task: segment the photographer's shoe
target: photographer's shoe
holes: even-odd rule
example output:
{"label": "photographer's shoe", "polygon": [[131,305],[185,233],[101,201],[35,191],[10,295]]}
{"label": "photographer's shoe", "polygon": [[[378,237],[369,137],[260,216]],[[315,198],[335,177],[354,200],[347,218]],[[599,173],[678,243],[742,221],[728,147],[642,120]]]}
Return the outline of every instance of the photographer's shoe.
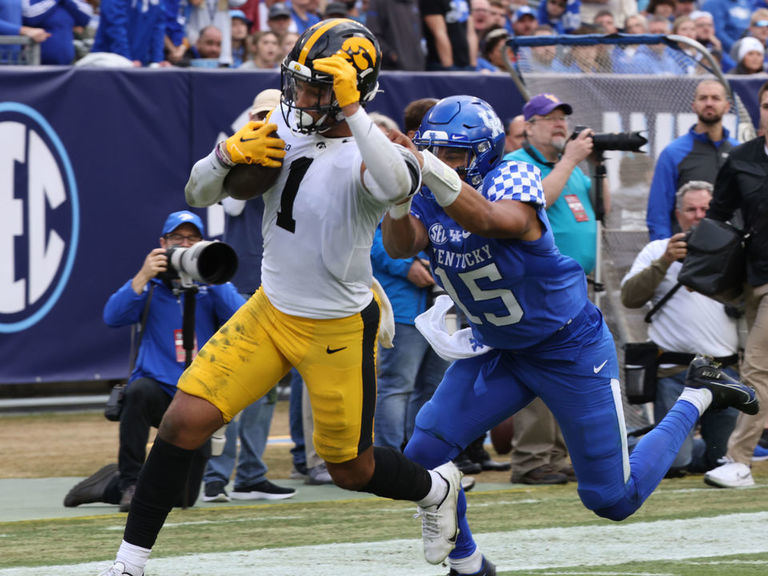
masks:
{"label": "photographer's shoe", "polygon": [[712,358],[706,356],[698,355],[691,362],[687,372],[685,385],[694,388],[706,388],[710,390],[713,397],[711,408],[726,408],[732,406],[749,415],[756,415],[759,410],[759,403],[754,389],[731,377],[720,368],[719,364],[715,363]]}
{"label": "photographer's shoe", "polygon": [[263,481],[253,485],[235,486],[230,496],[234,500],[255,500],[259,499],[270,500],[278,500],[290,498],[296,494],[296,490],[292,488],[281,487],[265,479]]}
{"label": "photographer's shoe", "polygon": [[107,487],[115,476],[119,475],[117,463],[113,463],[103,467],[89,477],[76,484],[66,495],[63,503],[65,507],[75,507],[83,504],[97,502],[104,502],[104,494]]}

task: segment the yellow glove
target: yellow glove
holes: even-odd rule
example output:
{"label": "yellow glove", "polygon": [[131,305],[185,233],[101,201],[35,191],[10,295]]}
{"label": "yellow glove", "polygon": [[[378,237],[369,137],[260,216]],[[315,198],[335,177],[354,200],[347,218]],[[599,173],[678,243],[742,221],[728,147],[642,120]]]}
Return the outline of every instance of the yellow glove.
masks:
{"label": "yellow glove", "polygon": [[235,164],[259,164],[264,166],[277,168],[282,165],[282,160],[285,156],[285,142],[275,135],[271,136],[278,129],[276,124],[250,121],[233,135],[225,141],[227,153]]}
{"label": "yellow glove", "polygon": [[315,60],[313,63],[315,70],[331,75],[333,78],[333,86],[337,101],[340,107],[342,107],[359,102],[360,98],[360,93],[357,87],[357,72],[355,68],[349,60],[344,55],[337,53],[332,56]]}

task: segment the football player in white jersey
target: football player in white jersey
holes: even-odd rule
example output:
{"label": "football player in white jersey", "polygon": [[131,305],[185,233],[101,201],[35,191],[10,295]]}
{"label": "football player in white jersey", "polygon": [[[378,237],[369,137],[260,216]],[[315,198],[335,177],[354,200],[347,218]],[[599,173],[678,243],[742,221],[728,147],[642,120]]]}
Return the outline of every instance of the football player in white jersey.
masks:
{"label": "football player in white jersey", "polygon": [[264,195],[262,287],[208,342],[179,381],[177,393],[162,422],[138,484],[115,563],[102,574],[141,576],[154,542],[184,482],[192,454],[210,435],[244,408],[263,396],[294,366],[301,373],[310,395],[314,419],[314,444],[338,487],[419,503],[427,561],[440,564],[454,547],[457,532],[456,505],[461,472],[450,462],[430,471],[406,459],[398,450],[373,447],[373,418],[376,399],[376,354],[381,302],[371,289],[370,250],[375,229],[387,208],[406,200],[420,188],[420,168],[413,153],[391,143],[369,118],[363,106],[375,96],[381,55],[377,40],[366,27],[347,19],[326,20],[305,31],[283,63],[281,109],[272,112],[269,123],[251,122],[195,165],[186,188],[187,202],[198,207],[213,204],[226,195],[225,176],[239,163],[283,168]]}

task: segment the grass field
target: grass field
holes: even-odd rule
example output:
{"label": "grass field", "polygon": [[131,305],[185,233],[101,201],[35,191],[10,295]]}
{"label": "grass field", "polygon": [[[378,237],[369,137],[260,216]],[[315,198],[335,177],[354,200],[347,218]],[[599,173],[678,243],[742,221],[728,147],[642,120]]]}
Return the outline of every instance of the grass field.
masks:
{"label": "grass field", "polygon": [[[499,575],[541,574],[726,576],[768,575],[768,464],[760,463],[753,468],[758,486],[744,490],[718,490],[704,486],[700,475],[665,481],[637,514],[620,524],[600,519],[582,507],[573,484],[541,488],[507,484],[491,490],[468,493],[470,520],[481,547],[499,567]],[[374,498],[345,498],[345,492],[339,491],[340,500],[304,503],[286,501],[270,504],[233,505],[173,511],[162,531],[148,567],[148,576],[285,574],[401,576],[447,574],[448,568],[427,565],[420,556],[419,521],[412,518],[413,505]],[[125,514],[0,523],[0,576],[98,574],[91,562],[108,563],[119,543]],[[102,427],[104,418],[87,415],[49,415],[42,417],[0,417],[0,467],[5,478],[13,467],[14,455],[28,440],[22,433],[27,427],[55,432],[55,436],[42,440],[41,451],[55,451],[55,444],[74,437],[68,432],[80,427],[77,437],[90,427]],[[284,474],[288,445],[268,448],[273,480]],[[95,467],[73,474],[71,464],[53,468],[47,465],[48,476],[86,475]],[[76,453],[89,453],[86,439]],[[183,561],[166,558],[192,554]],[[51,569],[52,564],[74,566]]]}

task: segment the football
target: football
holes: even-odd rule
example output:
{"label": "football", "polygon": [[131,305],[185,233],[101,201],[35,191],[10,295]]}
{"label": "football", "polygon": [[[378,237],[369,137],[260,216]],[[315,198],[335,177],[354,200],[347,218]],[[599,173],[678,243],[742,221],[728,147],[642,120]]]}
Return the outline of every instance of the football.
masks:
{"label": "football", "polygon": [[491,429],[490,434],[491,443],[495,451],[500,455],[508,454],[513,449],[511,444],[514,431],[513,417],[509,417]]}
{"label": "football", "polygon": [[225,178],[223,184],[225,190],[230,197],[240,200],[246,200],[257,197],[263,194],[274,184],[278,177],[282,168],[280,167],[274,168],[265,166],[258,164],[236,164],[229,172]]}

